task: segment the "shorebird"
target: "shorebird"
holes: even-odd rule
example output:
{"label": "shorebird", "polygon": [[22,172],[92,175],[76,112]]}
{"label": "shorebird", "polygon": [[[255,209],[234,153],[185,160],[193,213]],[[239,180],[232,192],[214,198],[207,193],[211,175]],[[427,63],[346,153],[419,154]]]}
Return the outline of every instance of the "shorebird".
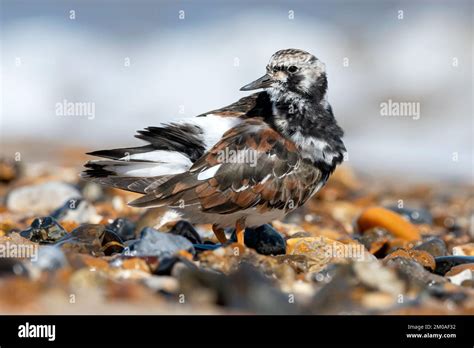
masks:
{"label": "shorebird", "polygon": [[310,53],[297,49],[284,49],[273,54],[262,77],[242,87],[241,91],[260,90],[229,105],[197,116],[139,130],[136,137],[147,142],[144,146],[95,151],[88,154],[104,158],[87,162],[81,177],[106,185],[143,194],[143,196],[129,203],[133,207],[165,207],[175,210],[182,218],[194,223],[212,224],[214,233],[221,243],[226,243],[224,228],[235,227],[238,244],[244,245],[244,228],[258,226],[283,217],[288,213],[301,206],[324,185],[338,164],[342,163],[346,149],[342,140],[343,130],[338,126],[327,98],[327,78],[325,65]]}

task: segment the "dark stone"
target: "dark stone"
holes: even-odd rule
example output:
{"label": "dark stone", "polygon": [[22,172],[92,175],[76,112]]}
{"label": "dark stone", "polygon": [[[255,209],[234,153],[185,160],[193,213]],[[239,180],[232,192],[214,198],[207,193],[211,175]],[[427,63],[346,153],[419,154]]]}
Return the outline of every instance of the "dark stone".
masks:
{"label": "dark stone", "polygon": [[414,260],[400,257],[394,257],[386,261],[386,265],[393,267],[411,284],[419,288],[425,288],[429,286],[439,286],[447,282],[446,279],[430,272],[424,268],[421,264]]}
{"label": "dark stone", "polygon": [[178,266],[184,266],[184,268],[193,269],[197,269],[197,268],[193,263],[186,259],[182,257],[176,256],[171,256],[173,257],[168,257],[163,259],[159,262],[158,267],[154,270],[153,274],[158,275],[168,275],[166,276],[172,275],[173,270]]}
{"label": "dark stone", "polygon": [[44,217],[36,218],[28,229],[20,233],[21,236],[34,242],[45,244],[51,244],[56,242],[62,238],[67,235],[67,231],[52,217],[48,216],[49,217]]}
{"label": "dark stone", "polygon": [[214,250],[219,248],[223,246],[220,244],[211,244],[205,243],[203,244],[193,244],[194,247],[197,252],[202,251],[210,250]]}
{"label": "dark stone", "polygon": [[[347,295],[353,293],[354,289],[358,283],[358,280],[356,279],[351,265],[336,265],[330,272],[316,274],[314,280],[322,285],[320,290],[313,296],[312,300],[305,308],[305,314],[330,315],[350,313],[357,313],[359,306],[352,296]],[[320,274],[323,276],[317,276]]]}
{"label": "dark stone", "polygon": [[196,254],[194,248],[191,242],[185,238],[181,236],[168,233],[159,232],[150,227],[146,227],[141,232],[139,240],[131,244],[125,249],[123,253],[128,256],[156,256],[161,260],[165,258],[174,256],[178,251],[183,250]]}
{"label": "dark stone", "polygon": [[290,303],[288,295],[279,290],[272,281],[261,273],[259,269],[244,261],[243,261],[238,269],[229,275],[225,275],[211,270],[195,269],[189,269],[182,271],[179,277],[181,287],[180,291],[192,304],[195,300],[197,305],[203,305],[201,295],[196,298],[195,294],[210,294],[204,298],[208,298],[214,304],[237,310],[255,314],[299,314],[301,309],[297,302]]}
{"label": "dark stone", "polygon": [[84,224],[77,228],[60,240],[56,244],[64,250],[71,250],[77,252],[90,254],[96,256],[100,256],[104,255],[108,256],[113,254],[122,252],[124,248],[122,239],[112,231],[108,230],[105,226],[97,224]]}
{"label": "dark stone", "polygon": [[135,223],[126,218],[117,218],[111,223],[106,226],[107,229],[114,232],[116,234],[124,241],[128,241],[136,238],[134,231],[135,229]]}
{"label": "dark stone", "polygon": [[78,209],[81,204],[84,200],[81,198],[74,198],[76,199],[71,199],[66,201],[63,205],[54,211],[51,215],[53,217],[57,220],[61,220],[67,215],[69,211],[73,211]]}
{"label": "dark stone", "polygon": [[158,266],[153,273],[157,275],[171,275],[171,272],[174,266],[178,261],[179,263],[179,257],[173,256],[172,257],[168,257],[164,258],[160,261]]}
{"label": "dark stone", "polygon": [[467,294],[461,291],[456,290],[452,290],[448,291],[445,287],[439,286],[433,286],[429,288],[428,289],[428,293],[429,291],[430,295],[442,301],[444,301],[449,300],[459,305],[463,304],[461,303],[466,300],[468,296]]}
{"label": "dark stone", "polygon": [[411,222],[415,224],[427,224],[432,225],[433,223],[433,218],[429,211],[428,211],[424,209],[418,209],[400,208],[397,206],[390,206],[387,208],[393,211],[394,211],[408,219]]}
{"label": "dark stone", "polygon": [[79,224],[88,223],[97,217],[96,211],[94,207],[86,200],[82,198],[71,198],[66,201],[62,206],[54,211],[51,215],[59,221],[73,221]]}
{"label": "dark stone", "polygon": [[[269,224],[266,224],[256,228],[245,228],[244,241],[246,246],[250,248],[255,249],[259,254],[268,255],[281,255],[286,253],[286,243],[284,238]],[[231,237],[231,241],[236,241],[235,229]]]}
{"label": "dark stone", "polygon": [[0,258],[0,277],[6,276],[10,276],[14,275],[18,276],[22,275],[28,275],[28,270],[20,259],[16,258]]}
{"label": "dark stone", "polygon": [[426,239],[421,243],[412,249],[426,251],[434,257],[444,256],[447,255],[447,249],[446,245],[444,241],[436,237],[430,237]]}
{"label": "dark stone", "polygon": [[184,220],[180,220],[182,221],[178,221],[175,225],[175,226],[168,232],[173,234],[182,236],[188,239],[191,243],[196,244],[202,244],[202,241],[200,236],[193,226],[188,222]]}
{"label": "dark stone", "polygon": [[393,238],[390,233],[384,229],[379,227],[375,227],[367,230],[361,235],[355,237],[355,239],[365,246],[366,249],[378,258],[382,258],[387,255],[388,247],[388,241]]}
{"label": "dark stone", "polygon": [[435,258],[436,266],[434,273],[444,276],[452,267],[463,264],[470,263],[474,263],[474,256],[443,256],[441,257],[437,257]]}

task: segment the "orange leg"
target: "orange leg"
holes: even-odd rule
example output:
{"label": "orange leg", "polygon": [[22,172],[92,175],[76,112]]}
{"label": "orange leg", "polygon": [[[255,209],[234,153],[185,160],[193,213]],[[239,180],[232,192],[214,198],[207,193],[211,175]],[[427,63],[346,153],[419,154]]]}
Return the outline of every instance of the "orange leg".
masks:
{"label": "orange leg", "polygon": [[241,219],[236,222],[236,231],[237,243],[243,246],[245,245],[244,242],[245,223],[244,220]]}
{"label": "orange leg", "polygon": [[217,227],[217,226],[215,223],[212,227],[213,231],[220,243],[225,244],[227,241],[226,235],[225,234],[224,229]]}

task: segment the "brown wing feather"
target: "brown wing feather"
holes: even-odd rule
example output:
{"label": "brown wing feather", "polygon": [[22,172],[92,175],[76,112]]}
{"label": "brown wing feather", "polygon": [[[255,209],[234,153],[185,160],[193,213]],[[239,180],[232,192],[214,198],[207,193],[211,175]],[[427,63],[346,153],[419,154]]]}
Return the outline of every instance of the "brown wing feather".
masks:
{"label": "brown wing feather", "polygon": [[[203,212],[226,214],[231,213],[252,207],[258,207],[261,212],[271,208],[290,210],[303,204],[316,186],[326,179],[312,164],[301,158],[294,143],[283,137],[260,118],[252,118],[247,120],[225,133],[221,141],[195,163],[188,172],[177,175],[158,187],[147,195],[131,203],[134,206],[178,205],[181,201],[183,205],[199,204]],[[254,151],[256,163],[223,160],[222,155],[225,151],[239,153]],[[217,165],[221,165],[212,177],[199,180],[199,174]]]}

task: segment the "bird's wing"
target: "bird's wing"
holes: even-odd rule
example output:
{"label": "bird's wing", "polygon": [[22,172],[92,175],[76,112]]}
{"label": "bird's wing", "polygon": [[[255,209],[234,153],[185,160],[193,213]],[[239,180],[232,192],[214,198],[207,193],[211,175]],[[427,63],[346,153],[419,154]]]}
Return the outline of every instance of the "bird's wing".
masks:
{"label": "bird's wing", "polygon": [[81,175],[84,179],[94,181],[101,184],[139,193],[146,193],[145,188],[149,189],[150,183],[160,184],[177,174],[187,172],[196,161],[200,158],[220,140],[225,132],[238,124],[247,117],[263,117],[271,112],[271,104],[265,92],[259,92],[243,98],[234,103],[223,108],[211,111],[196,117],[184,119],[155,127],[151,127],[138,131],[136,137],[147,142],[145,146],[110,149],[91,152],[89,155],[105,158],[100,160],[92,160],[85,164],[86,169]]}
{"label": "bird's wing", "polygon": [[245,120],[224,134],[221,140],[205,154],[186,172],[175,176],[152,190],[147,190],[148,194],[130,203],[131,206],[144,207],[171,205],[184,207],[191,205],[198,205],[202,211],[210,213],[228,214],[252,207],[258,207],[259,211],[263,212],[270,208],[293,209],[303,204],[312,193],[325,182],[326,176],[301,157],[294,143],[285,138],[258,117]]}

